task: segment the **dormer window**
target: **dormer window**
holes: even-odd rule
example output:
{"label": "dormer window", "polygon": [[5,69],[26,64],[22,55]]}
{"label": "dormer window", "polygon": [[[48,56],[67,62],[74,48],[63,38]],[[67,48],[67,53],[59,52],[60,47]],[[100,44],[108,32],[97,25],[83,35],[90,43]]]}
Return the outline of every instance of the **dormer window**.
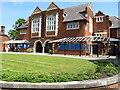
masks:
{"label": "dormer window", "polygon": [[86,13],[84,12],[78,12],[81,14],[85,17],[86,17]]}
{"label": "dormer window", "polygon": [[66,17],[68,15],[65,13],[64,12],[63,17]]}
{"label": "dormer window", "polygon": [[96,18],[96,22],[103,22],[103,16],[99,16],[97,17]]}

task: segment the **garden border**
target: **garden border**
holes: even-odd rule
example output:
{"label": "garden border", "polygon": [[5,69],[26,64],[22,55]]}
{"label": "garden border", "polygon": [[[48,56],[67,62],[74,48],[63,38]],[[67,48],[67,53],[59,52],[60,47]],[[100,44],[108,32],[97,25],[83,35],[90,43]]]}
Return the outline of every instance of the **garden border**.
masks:
{"label": "garden border", "polygon": [[18,88],[23,89],[21,88],[28,89],[28,88],[35,89],[63,89],[68,88],[66,89],[77,88],[90,88],[99,87],[111,85],[117,83],[119,83],[120,81],[120,77],[119,79],[120,74],[119,72],[119,74],[112,76],[114,77],[109,77],[96,80],[92,80],[78,81],[67,82],[53,83],[33,83],[19,82],[12,82],[0,81],[0,88]]}

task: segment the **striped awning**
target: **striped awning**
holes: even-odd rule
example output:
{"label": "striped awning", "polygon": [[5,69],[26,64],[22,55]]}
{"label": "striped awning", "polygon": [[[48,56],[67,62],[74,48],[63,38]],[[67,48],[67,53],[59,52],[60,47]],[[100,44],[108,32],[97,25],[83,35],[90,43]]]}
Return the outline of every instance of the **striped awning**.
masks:
{"label": "striped awning", "polygon": [[101,36],[87,36],[83,37],[74,37],[64,38],[56,40],[51,41],[48,43],[58,43],[61,42],[59,43],[66,42],[98,42],[111,41],[120,41],[119,39],[112,38]]}
{"label": "striped awning", "polygon": [[2,43],[7,44],[18,43],[31,43],[27,40],[11,40],[9,41],[4,42]]}

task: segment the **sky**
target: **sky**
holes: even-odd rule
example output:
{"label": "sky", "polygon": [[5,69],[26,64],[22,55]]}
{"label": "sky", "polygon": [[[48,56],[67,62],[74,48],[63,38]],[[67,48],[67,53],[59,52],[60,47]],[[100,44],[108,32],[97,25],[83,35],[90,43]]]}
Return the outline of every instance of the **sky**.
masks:
{"label": "sky", "polygon": [[[41,7],[40,8],[40,9],[45,10],[47,9],[51,2],[0,2],[0,14],[1,12],[0,21],[0,26],[3,25],[7,28],[6,29],[5,33],[7,34],[10,29],[13,29],[12,26],[18,18],[23,18],[25,19],[31,15],[36,7],[37,6]],[[111,16],[117,16],[118,18],[118,2],[92,2],[93,8],[93,10],[94,14],[98,12],[99,10],[103,12],[104,12],[104,14]],[[61,9],[74,6],[82,4],[88,3],[90,2],[55,2]]]}

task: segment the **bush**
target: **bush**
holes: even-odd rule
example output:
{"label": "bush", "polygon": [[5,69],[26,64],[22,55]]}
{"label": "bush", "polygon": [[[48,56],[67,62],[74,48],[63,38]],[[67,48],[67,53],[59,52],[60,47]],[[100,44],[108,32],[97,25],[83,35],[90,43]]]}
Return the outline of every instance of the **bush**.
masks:
{"label": "bush", "polygon": [[56,50],[54,49],[49,49],[49,53],[51,54],[55,54],[56,52]]}
{"label": "bush", "polygon": [[112,76],[118,73],[119,71],[119,67],[118,69],[117,65],[112,62],[109,62],[105,61],[107,62],[103,61],[94,61],[93,63],[98,65],[98,67],[96,71],[98,73],[106,73],[107,76]]}
{"label": "bush", "polygon": [[2,76],[2,80],[4,81],[8,81],[8,82],[12,81],[17,82],[25,82],[38,83],[45,82],[49,83],[54,82],[62,82],[75,81],[79,81],[86,80],[91,78],[91,76],[86,75],[82,75],[69,73],[65,73],[59,72],[61,73],[55,73],[43,74],[39,72],[22,72],[7,70],[3,70]]}
{"label": "bush", "polygon": [[29,52],[33,52],[33,49],[32,48],[28,48],[27,51],[27,52],[31,53]]}

